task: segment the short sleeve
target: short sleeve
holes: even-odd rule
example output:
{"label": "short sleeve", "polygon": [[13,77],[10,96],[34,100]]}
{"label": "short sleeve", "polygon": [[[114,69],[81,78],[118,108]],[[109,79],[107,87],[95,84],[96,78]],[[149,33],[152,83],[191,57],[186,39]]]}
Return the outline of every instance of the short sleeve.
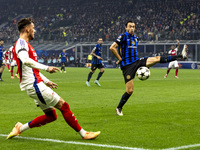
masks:
{"label": "short sleeve", "polygon": [[16,49],[16,54],[17,54],[21,51],[27,51],[28,53],[28,45],[26,41],[22,39],[19,39],[16,44],[15,51]]}
{"label": "short sleeve", "polygon": [[96,45],[93,49],[95,52],[97,49]]}
{"label": "short sleeve", "polygon": [[121,34],[117,39],[115,42],[119,45],[121,45],[123,40],[123,34]]}

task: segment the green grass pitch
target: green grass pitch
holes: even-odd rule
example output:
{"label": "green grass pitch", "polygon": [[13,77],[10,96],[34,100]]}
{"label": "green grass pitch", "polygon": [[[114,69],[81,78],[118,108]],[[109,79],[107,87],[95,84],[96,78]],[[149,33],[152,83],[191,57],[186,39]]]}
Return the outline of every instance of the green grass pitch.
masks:
{"label": "green grass pitch", "polygon": [[[167,69],[150,69],[151,75],[149,79],[145,81],[141,81],[135,78],[134,83],[134,92],[124,107],[123,111],[124,117],[116,116],[115,109],[119,102],[122,95],[125,91],[125,86],[122,74],[120,69],[105,69],[105,72],[100,80],[101,88],[94,84],[99,71],[97,70],[90,81],[91,87],[87,87],[85,84],[90,69],[86,68],[67,68],[67,73],[60,73],[52,74],[42,71],[43,74],[51,80],[59,85],[58,89],[54,90],[67,102],[68,102],[73,113],[74,113],[80,124],[85,130],[94,131],[101,131],[100,135],[97,139],[89,141],[83,141],[77,133],[66,124],[60,112],[57,110],[58,119],[56,121],[41,127],[28,130],[21,134],[20,137],[32,137],[45,139],[46,138],[51,139],[89,143],[113,145],[124,147],[130,147],[150,149],[162,149],[186,145],[199,144],[200,140],[200,70],[189,70],[179,69],[179,80],[175,79],[175,69],[171,71],[166,79],[163,78]],[[15,123],[18,121],[25,123],[44,113],[40,109],[36,107],[33,100],[27,96],[26,92],[21,92],[19,86],[19,79],[10,79],[10,74],[6,68],[3,75],[4,82],[0,82],[0,134],[8,134],[12,129]],[[99,149],[103,150],[113,148],[98,147],[83,145],[76,145],[72,144],[37,141],[26,139],[14,138],[10,140],[6,140],[4,136],[0,136],[0,149],[5,150],[25,150],[23,149],[39,150],[50,149],[54,150],[67,149],[72,150]]]}

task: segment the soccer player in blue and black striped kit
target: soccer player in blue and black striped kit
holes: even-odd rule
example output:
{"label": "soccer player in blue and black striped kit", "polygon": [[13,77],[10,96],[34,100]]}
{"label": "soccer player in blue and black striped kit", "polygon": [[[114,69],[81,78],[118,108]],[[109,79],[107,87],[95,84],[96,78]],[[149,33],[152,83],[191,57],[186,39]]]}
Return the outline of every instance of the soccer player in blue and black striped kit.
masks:
{"label": "soccer player in blue and black striped kit", "polygon": [[3,81],[1,77],[4,69],[5,67],[3,63],[3,50],[4,46],[3,48],[4,42],[3,40],[0,40],[0,81]]}
{"label": "soccer player in blue and black striped kit", "polygon": [[101,86],[99,82],[100,77],[101,77],[104,72],[104,67],[102,63],[102,59],[103,60],[101,56],[102,51],[102,47],[103,39],[101,38],[99,38],[97,46],[96,44],[91,53],[92,57],[93,55],[91,70],[89,74],[88,73],[88,78],[86,82],[86,84],[89,88],[90,84],[89,82],[93,74],[97,68],[101,70],[100,71],[98,75],[98,76],[94,82],[96,84],[99,86]]}
{"label": "soccer player in blue and black striped kit", "polygon": [[63,69],[65,74],[66,73],[65,68],[66,64],[68,61],[68,57],[66,52],[64,48],[61,54],[60,53],[61,61],[61,72]]}
{"label": "soccer player in blue and black striped kit", "polygon": [[157,63],[165,63],[173,61],[177,59],[183,59],[187,58],[187,54],[186,50],[182,50],[182,55],[174,56],[160,56],[143,58],[139,58],[138,55],[137,51],[138,41],[138,37],[134,35],[135,27],[135,23],[132,21],[128,21],[125,25],[126,32],[125,33],[120,35],[116,41],[111,45],[110,49],[111,51],[118,60],[116,63],[119,64],[123,73],[124,78],[126,86],[126,92],[123,94],[121,99],[116,109],[117,116],[118,115],[123,117],[122,108],[132,94],[133,92],[133,86],[134,88],[133,80],[135,76],[135,74],[138,68],[142,66],[150,67],[156,64]]}

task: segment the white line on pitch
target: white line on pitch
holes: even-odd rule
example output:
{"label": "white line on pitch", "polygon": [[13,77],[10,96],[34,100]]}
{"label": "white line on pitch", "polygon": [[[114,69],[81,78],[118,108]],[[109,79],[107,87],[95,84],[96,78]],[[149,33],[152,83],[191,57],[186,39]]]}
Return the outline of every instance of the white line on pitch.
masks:
{"label": "white line on pitch", "polygon": [[178,147],[175,147],[164,149],[161,150],[181,150],[190,148],[199,147],[200,147],[200,144],[195,144],[191,145],[187,145]]}
{"label": "white line on pitch", "polygon": [[[130,147],[126,147],[114,145],[99,144],[91,143],[86,143],[82,142],[68,141],[59,140],[51,139],[46,139],[30,137],[22,137],[18,136],[14,138],[23,139],[31,140],[40,141],[50,142],[61,143],[69,144],[80,145],[92,146],[99,147],[112,148],[117,149],[132,150],[147,150],[149,149],[138,148]],[[4,134],[0,134],[0,136],[5,137],[6,137],[8,136]]]}
{"label": "white line on pitch", "polygon": [[[31,140],[40,141],[52,142],[59,143],[72,144],[76,145],[80,145],[93,146],[98,147],[113,148],[118,149],[133,150],[151,150],[149,149],[138,148],[130,147],[126,147],[114,145],[101,144],[89,143],[80,142],[70,141],[57,140],[53,139],[49,139],[45,138],[45,139],[40,138],[28,137],[22,137],[18,136],[14,138],[23,139]],[[195,144],[191,145],[187,145],[178,147],[174,147],[165,149],[160,149],[163,150],[176,150],[185,149],[197,147],[200,147],[200,144]],[[4,134],[0,134],[0,136],[5,137],[6,137],[8,136]]]}

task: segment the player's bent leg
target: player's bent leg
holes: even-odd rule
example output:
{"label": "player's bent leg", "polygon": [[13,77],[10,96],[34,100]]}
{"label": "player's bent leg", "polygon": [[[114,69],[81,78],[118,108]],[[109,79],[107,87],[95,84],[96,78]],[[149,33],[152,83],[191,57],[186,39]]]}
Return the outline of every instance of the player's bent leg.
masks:
{"label": "player's bent leg", "polygon": [[33,120],[28,123],[28,124],[30,128],[39,127],[47,124],[48,123],[55,121],[57,119],[57,115],[55,110],[54,108],[50,108],[46,110],[43,110],[45,114],[46,115],[39,116],[37,117]]}
{"label": "player's bent leg", "polygon": [[59,101],[55,106],[55,108],[59,109],[61,112],[65,120],[68,124],[70,126],[77,132],[79,132],[80,136],[81,134],[82,139],[87,139],[85,140],[94,139],[100,134],[100,131],[96,132],[88,132],[86,131],[82,128],[81,127],[78,122],[74,115],[71,111],[69,106],[67,102],[65,102],[61,97]]}

